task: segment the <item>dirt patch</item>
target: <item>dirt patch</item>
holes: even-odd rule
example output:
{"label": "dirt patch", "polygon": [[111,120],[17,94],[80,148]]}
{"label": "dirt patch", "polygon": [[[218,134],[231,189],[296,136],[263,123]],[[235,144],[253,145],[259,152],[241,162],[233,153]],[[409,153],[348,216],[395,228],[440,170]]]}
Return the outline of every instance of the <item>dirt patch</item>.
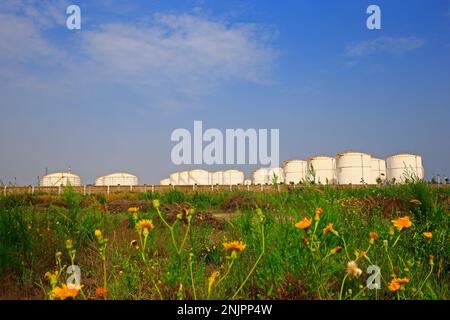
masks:
{"label": "dirt patch", "polygon": [[140,212],[148,212],[149,208],[153,208],[152,202],[148,200],[113,200],[115,201],[108,202],[106,205],[106,210],[112,213],[116,213],[127,212],[130,207],[138,207]]}
{"label": "dirt patch", "polygon": [[270,202],[264,202],[258,201],[254,198],[247,194],[236,194],[238,195],[233,195],[226,200],[220,205],[220,209],[226,212],[234,212],[238,210],[252,210],[257,208],[266,209],[270,207]]}

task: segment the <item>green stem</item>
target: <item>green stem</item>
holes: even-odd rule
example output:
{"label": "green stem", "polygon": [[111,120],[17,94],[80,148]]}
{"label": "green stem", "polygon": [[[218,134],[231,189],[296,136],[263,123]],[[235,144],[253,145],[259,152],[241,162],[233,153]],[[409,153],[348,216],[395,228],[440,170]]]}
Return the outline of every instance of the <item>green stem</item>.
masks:
{"label": "green stem", "polygon": [[265,252],[265,241],[264,228],[264,224],[262,224],[261,227],[261,234],[262,239],[261,252],[252,268],[247,276],[231,298],[232,299],[234,299],[236,296],[244,286],[256,268],[263,256]]}
{"label": "green stem", "polygon": [[197,300],[197,296],[195,287],[195,283],[193,273],[193,262],[191,258],[190,260],[190,271],[192,286],[194,297],[195,300]]}
{"label": "green stem", "polygon": [[345,282],[348,276],[348,272],[344,277],[342,282],[340,291],[339,296],[339,298],[337,299],[342,300],[342,296]]}

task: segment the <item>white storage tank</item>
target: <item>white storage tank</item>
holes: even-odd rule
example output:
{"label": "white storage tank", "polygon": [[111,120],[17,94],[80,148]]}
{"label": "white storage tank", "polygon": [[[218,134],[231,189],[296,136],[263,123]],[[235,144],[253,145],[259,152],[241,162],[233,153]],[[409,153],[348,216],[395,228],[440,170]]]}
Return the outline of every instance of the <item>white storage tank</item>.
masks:
{"label": "white storage tank", "polygon": [[263,185],[268,183],[268,169],[266,168],[260,168],[253,171],[253,183],[256,185]]}
{"label": "white storage tank", "polygon": [[209,185],[210,183],[209,176],[210,178],[209,172],[205,170],[199,169],[193,169],[195,170],[190,170],[188,173],[189,180],[189,185]]}
{"label": "white storage tank", "polygon": [[81,177],[75,174],[68,172],[58,172],[49,174],[46,175],[41,177],[39,183],[40,186],[81,186]]}
{"label": "white storage tank", "polygon": [[379,182],[384,182],[386,179],[386,162],[384,159],[372,158],[371,164],[372,170],[372,184],[376,184]]}
{"label": "white storage tank", "polygon": [[338,153],[336,156],[336,175],[338,184],[352,184],[356,185],[367,184],[372,183],[372,158],[370,154],[361,152],[355,152],[351,151],[349,152]]}
{"label": "white storage tank", "polygon": [[180,171],[182,172],[178,172],[178,185],[189,185],[189,171]]}
{"label": "white storage tank", "polygon": [[160,180],[160,185],[166,186],[171,185],[173,185],[171,179],[169,178],[164,179]]}
{"label": "white storage tank", "polygon": [[386,160],[386,168],[387,178],[389,182],[403,183],[407,179],[424,179],[424,170],[421,155],[416,155],[403,153],[390,156]]}
{"label": "white storage tank", "polygon": [[138,185],[138,177],[135,175],[129,173],[121,172],[117,172],[119,173],[114,173],[102,176],[97,178],[95,182],[96,187],[97,186],[113,186],[117,185],[132,186]]}
{"label": "white storage tank", "polygon": [[290,184],[292,183],[297,184],[304,181],[306,179],[307,167],[307,162],[303,160],[288,160],[283,163],[283,167],[285,178],[285,182],[286,184]]}
{"label": "white storage tank", "polygon": [[234,185],[243,184],[244,180],[244,174],[242,171],[236,170],[227,170],[223,172],[223,184],[226,185]]}
{"label": "white storage tank", "polygon": [[268,171],[268,182],[269,184],[273,184],[274,182],[275,179],[277,183],[284,183],[285,179],[284,174],[284,172],[282,168],[277,167],[275,168],[270,168]]}
{"label": "white storage tank", "polygon": [[307,176],[310,181],[314,181],[315,183],[324,184],[332,184],[336,183],[336,172],[335,174],[336,164],[334,157],[322,156],[317,156],[308,158],[307,162],[308,166],[307,171]]}
{"label": "white storage tank", "polygon": [[170,184],[174,185],[178,185],[179,183],[179,172],[175,172],[171,174],[170,174],[169,178],[170,180]]}
{"label": "white storage tank", "polygon": [[214,172],[211,172],[211,177],[210,179],[212,184],[215,185],[223,185],[223,171],[218,171]]}

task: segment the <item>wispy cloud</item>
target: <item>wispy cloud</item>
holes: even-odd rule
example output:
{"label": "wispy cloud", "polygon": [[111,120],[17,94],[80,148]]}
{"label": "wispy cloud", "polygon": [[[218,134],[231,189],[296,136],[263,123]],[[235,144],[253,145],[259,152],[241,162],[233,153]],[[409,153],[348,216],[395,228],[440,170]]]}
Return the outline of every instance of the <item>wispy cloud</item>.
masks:
{"label": "wispy cloud", "polygon": [[[271,48],[272,33],[269,29],[249,23],[234,23],[199,14],[154,14],[144,22],[112,22],[98,26],[93,30],[80,30],[78,40],[69,49],[46,40],[44,31],[57,21],[52,8],[44,18],[37,14],[38,7],[18,6],[0,7],[0,66],[33,61],[37,59],[55,61],[67,69],[54,78],[46,79],[53,82],[55,93],[63,83],[82,81],[99,90],[109,90],[118,84],[129,94],[135,94],[150,105],[164,107],[180,107],[188,105],[205,96],[212,94],[226,84],[241,81],[264,85],[271,83],[271,68],[277,52]],[[28,76],[32,76],[32,70],[27,70]]]}
{"label": "wispy cloud", "polygon": [[348,45],[345,50],[344,55],[351,58],[357,58],[368,55],[379,53],[385,53],[389,54],[400,55],[417,49],[421,47],[425,44],[424,40],[420,38],[412,36],[410,37],[390,37],[384,36],[372,40],[368,40]]}

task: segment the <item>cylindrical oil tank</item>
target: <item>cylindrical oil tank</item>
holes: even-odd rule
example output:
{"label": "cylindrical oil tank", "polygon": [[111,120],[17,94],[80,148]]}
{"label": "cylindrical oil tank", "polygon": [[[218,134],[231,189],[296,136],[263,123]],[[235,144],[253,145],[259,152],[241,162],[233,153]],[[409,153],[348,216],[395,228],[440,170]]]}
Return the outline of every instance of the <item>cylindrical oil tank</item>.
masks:
{"label": "cylindrical oil tank", "polygon": [[285,182],[286,184],[290,184],[292,183],[297,184],[304,181],[306,179],[307,167],[307,162],[303,160],[288,160],[283,163],[283,167],[285,178]]}
{"label": "cylindrical oil tank", "polygon": [[372,170],[372,184],[376,184],[380,182],[384,182],[386,179],[386,162],[384,159],[372,158],[371,164]]}
{"label": "cylindrical oil tank", "polygon": [[355,185],[368,184],[372,182],[372,158],[370,154],[361,152],[345,152],[336,154],[336,175],[338,184],[353,184]]}
{"label": "cylindrical oil tank", "polygon": [[252,185],[252,179],[244,179],[244,185]]}
{"label": "cylindrical oil tank", "polygon": [[189,171],[180,171],[182,172],[178,172],[178,185],[189,185]]}
{"label": "cylindrical oil tank", "polygon": [[160,185],[166,186],[170,185],[174,185],[172,183],[172,180],[169,178],[164,179],[160,180]]}
{"label": "cylindrical oil tank", "polygon": [[223,185],[223,171],[218,171],[214,172],[211,172],[211,183],[214,185]]}
{"label": "cylindrical oil tank", "polygon": [[171,174],[170,174],[169,178],[170,180],[170,184],[174,185],[178,185],[179,183],[179,172],[175,172]]}
{"label": "cylindrical oil tank", "polygon": [[96,187],[97,186],[113,186],[118,185],[131,186],[138,185],[138,177],[135,175],[129,173],[121,172],[117,172],[119,173],[114,173],[102,176],[97,178],[95,182]]}
{"label": "cylindrical oil tank", "polygon": [[307,171],[307,176],[310,181],[314,181],[315,183],[324,184],[332,184],[336,183],[336,172],[335,174],[336,164],[334,157],[322,156],[317,156],[315,157],[308,158],[307,162],[308,166]]}
{"label": "cylindrical oil tank", "polygon": [[402,183],[412,179],[424,179],[424,170],[422,162],[422,158],[420,155],[416,155],[403,153],[401,154],[396,154],[391,156],[386,159],[386,163],[387,179],[391,182]]}
{"label": "cylindrical oil tank", "polygon": [[270,168],[268,171],[268,182],[269,184],[273,184],[274,182],[279,183],[284,183],[285,179],[284,174],[284,172],[282,168],[277,167],[275,168]]}
{"label": "cylindrical oil tank", "polygon": [[234,185],[243,184],[244,180],[244,174],[242,171],[236,170],[227,170],[223,172],[223,184],[226,185]]}
{"label": "cylindrical oil tank", "polygon": [[209,177],[210,176],[208,171],[200,169],[189,170],[189,184],[192,185],[208,185],[210,184]]}
{"label": "cylindrical oil tank", "polygon": [[39,182],[40,186],[81,186],[81,177],[75,174],[67,172],[55,172],[57,173],[52,173],[41,177]]}
{"label": "cylindrical oil tank", "polygon": [[253,183],[256,185],[263,185],[268,183],[268,169],[266,168],[260,168],[253,171]]}

